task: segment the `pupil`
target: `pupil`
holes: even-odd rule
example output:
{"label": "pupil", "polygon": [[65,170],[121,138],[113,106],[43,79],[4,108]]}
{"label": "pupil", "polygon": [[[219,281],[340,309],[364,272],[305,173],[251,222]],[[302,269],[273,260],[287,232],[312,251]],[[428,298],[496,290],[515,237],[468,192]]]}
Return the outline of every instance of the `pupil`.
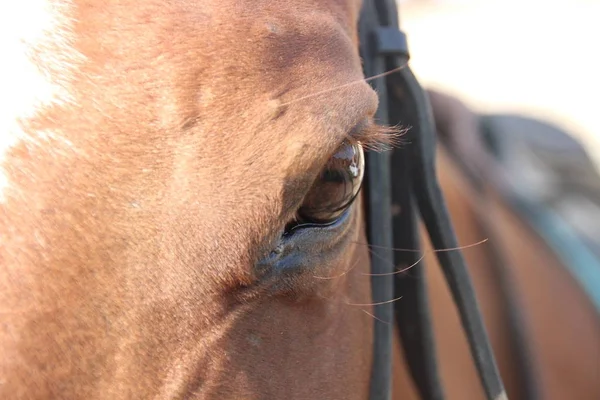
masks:
{"label": "pupil", "polygon": [[327,165],[313,184],[311,189],[305,198],[303,204],[299,210],[298,215],[301,222],[310,223],[327,223],[332,222],[342,214],[352,203],[360,189],[364,171],[364,157],[362,147],[358,144],[344,143],[340,148],[330,159]]}

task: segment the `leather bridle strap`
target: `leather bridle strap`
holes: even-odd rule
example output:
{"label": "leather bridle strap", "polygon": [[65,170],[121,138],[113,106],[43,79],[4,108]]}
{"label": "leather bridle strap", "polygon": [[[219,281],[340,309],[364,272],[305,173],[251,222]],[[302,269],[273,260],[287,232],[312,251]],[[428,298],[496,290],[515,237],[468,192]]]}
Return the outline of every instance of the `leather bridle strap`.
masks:
{"label": "leather bridle strap", "polygon": [[[410,95],[418,105],[416,108],[418,113],[415,140],[413,144],[415,148],[415,156],[413,188],[422,219],[426,227],[434,249],[446,249],[459,247],[441,190],[435,174],[435,130],[428,101],[425,94],[410,70],[405,70],[401,72]],[[472,283],[467,271],[464,259],[460,251],[436,252],[437,257],[458,309],[459,313],[483,387],[489,400],[506,399],[506,394],[495,361],[475,295]]]}
{"label": "leather bridle strap", "polygon": [[[395,271],[394,261],[391,212],[391,189],[390,156],[389,152],[367,152],[366,157],[367,166],[364,186],[367,192],[367,235],[371,246],[372,298],[374,306],[374,327],[373,362],[370,383],[370,400],[391,400],[393,331],[394,309],[390,301],[394,295],[394,281],[391,275]],[[361,52],[363,52],[363,68],[366,76],[374,76],[384,72],[386,67],[384,57],[376,56],[368,39],[361,40]],[[388,97],[386,79],[376,79],[371,82],[379,96],[379,106],[375,116],[378,122],[387,123]],[[365,0],[361,14],[359,32],[370,32],[377,17],[371,4]]]}
{"label": "leather bridle strap", "polygon": [[[380,275],[394,272],[395,258],[391,248],[394,241],[392,222],[392,187],[399,187],[413,195],[434,248],[439,249],[456,248],[458,245],[435,172],[435,129],[428,99],[410,69],[406,68],[388,78],[371,81],[380,96],[380,106],[376,117],[379,123],[389,123],[392,112],[388,103],[400,100],[411,112],[411,138],[407,146],[405,172],[398,177],[392,175],[390,166],[391,158],[390,153],[368,153],[366,183],[368,195],[368,235],[372,250],[372,273],[372,284],[374,308],[374,342],[370,394],[370,400],[390,400],[392,376],[393,304],[388,301],[394,297],[394,279]],[[506,395],[503,387],[462,254],[458,251],[436,252],[436,254],[457,306],[480,378],[488,399],[493,400],[505,399]],[[408,59],[405,39],[398,29],[397,10],[394,0],[364,0],[359,29],[361,33],[361,53],[363,57],[365,76],[372,76],[402,66]],[[414,369],[415,357],[409,357],[412,373],[422,395],[427,399],[442,399],[443,395],[437,374],[431,329],[421,277],[421,287],[413,291],[418,309],[418,324],[424,337],[412,335],[426,361]],[[401,211],[408,214],[408,241],[418,245],[416,226],[412,210],[413,199],[409,194],[400,205]],[[397,315],[407,315],[397,308]],[[435,388],[428,391],[428,384]]]}
{"label": "leather bridle strap", "polygon": [[458,165],[469,180],[470,190],[465,197],[470,203],[476,216],[476,222],[483,237],[489,238],[486,247],[490,264],[490,271],[498,289],[506,320],[505,326],[515,362],[514,373],[517,384],[514,389],[520,399],[537,400],[544,398],[539,384],[538,365],[531,352],[531,339],[528,324],[522,310],[522,300],[514,284],[515,278],[512,272],[514,268],[504,248],[502,238],[497,231],[497,227],[494,221],[494,215],[489,206],[493,201],[491,197],[493,184],[497,180],[493,156],[487,150],[479,117],[458,100],[434,92],[429,97],[434,107],[434,118],[437,125],[438,136],[448,156]]}

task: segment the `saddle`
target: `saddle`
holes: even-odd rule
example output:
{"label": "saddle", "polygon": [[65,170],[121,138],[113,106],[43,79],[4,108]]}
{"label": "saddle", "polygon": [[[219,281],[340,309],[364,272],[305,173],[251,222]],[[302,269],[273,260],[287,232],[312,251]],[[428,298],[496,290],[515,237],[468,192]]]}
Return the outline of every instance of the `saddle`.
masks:
{"label": "saddle", "polygon": [[555,254],[585,292],[600,315],[600,226],[596,221],[600,221],[600,173],[582,145],[564,130],[539,120],[517,115],[477,115],[456,98],[434,91],[428,91],[440,143],[478,189],[484,202],[486,192],[492,192],[500,197],[546,244]]}

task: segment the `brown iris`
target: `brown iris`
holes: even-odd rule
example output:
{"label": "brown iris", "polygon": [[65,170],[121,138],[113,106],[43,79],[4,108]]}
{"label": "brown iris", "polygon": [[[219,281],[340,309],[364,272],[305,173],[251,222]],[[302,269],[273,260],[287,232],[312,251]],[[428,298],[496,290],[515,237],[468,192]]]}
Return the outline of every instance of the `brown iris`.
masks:
{"label": "brown iris", "polygon": [[359,143],[344,142],[330,159],[313,184],[297,213],[297,224],[326,224],[334,222],[339,217],[350,207],[360,190],[364,172],[364,155],[362,147]]}

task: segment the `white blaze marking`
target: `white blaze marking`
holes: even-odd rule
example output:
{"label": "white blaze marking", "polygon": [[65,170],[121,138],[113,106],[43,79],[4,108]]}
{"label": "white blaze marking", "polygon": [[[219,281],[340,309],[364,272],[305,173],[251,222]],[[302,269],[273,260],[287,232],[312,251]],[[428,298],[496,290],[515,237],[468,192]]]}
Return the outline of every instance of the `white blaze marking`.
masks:
{"label": "white blaze marking", "polygon": [[[0,202],[4,200],[4,193],[9,184],[4,168],[7,152],[20,141],[29,140],[37,142],[54,133],[48,131],[30,134],[26,133],[22,126],[22,122],[34,117],[37,113],[50,106],[63,104],[73,101],[66,87],[74,70],[84,58],[71,47],[75,38],[71,28],[73,23],[70,18],[72,6],[70,0],[30,0],[4,1],[0,2],[0,81]],[[32,58],[35,54],[37,61]]]}

